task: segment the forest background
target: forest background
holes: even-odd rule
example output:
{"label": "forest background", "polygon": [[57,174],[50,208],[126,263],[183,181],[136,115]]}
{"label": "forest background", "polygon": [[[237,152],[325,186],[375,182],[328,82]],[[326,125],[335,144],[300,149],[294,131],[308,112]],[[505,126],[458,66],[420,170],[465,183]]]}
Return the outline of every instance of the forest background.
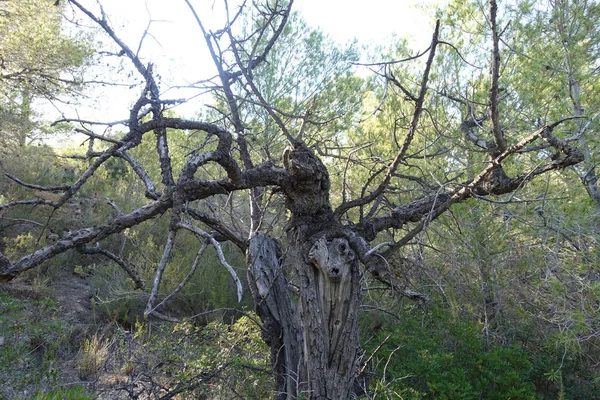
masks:
{"label": "forest background", "polygon": [[[508,176],[524,177],[508,191],[476,190],[438,213],[435,203],[418,216],[382,230],[369,251],[380,250],[389,275],[373,276],[361,267],[358,321],[360,328],[360,374],[364,388],[353,392],[368,398],[515,399],[600,399],[600,255],[598,251],[600,196],[597,183],[600,45],[600,6],[594,1],[515,1],[498,3],[497,17],[490,16],[492,1],[451,1],[432,11],[431,27],[423,44],[398,36],[378,44],[341,43],[309,24],[293,9],[283,25],[269,15],[282,19],[288,3],[275,1],[228,10],[238,17],[233,48],[253,44],[267,56],[232,83],[234,97],[240,105],[244,135],[238,130],[225,85],[212,77],[197,76],[182,83],[170,68],[152,70],[149,48],[164,45],[154,27],[162,21],[139,9],[144,26],[123,48],[105,27],[109,26],[118,38],[120,27],[93,2],[80,8],[77,2],[34,0],[0,0],[0,157],[0,243],[3,284],[0,294],[0,398],[277,398],[280,385],[264,330],[264,315],[255,313],[257,288],[247,276],[247,237],[259,230],[286,244],[291,212],[286,193],[267,184],[190,201],[198,214],[187,209],[178,225],[197,219],[195,234],[174,236],[172,215],[164,212],[97,241],[88,241],[48,253],[38,264],[28,264],[34,255],[113,220],[147,206],[169,188],[167,169],[184,176],[188,159],[220,149],[220,136],[193,125],[150,135],[119,157],[108,157],[88,174],[90,167],[131,131],[130,115],[142,93],[160,93],[166,100],[137,108],[140,124],[152,121],[156,103],[165,119],[185,116],[231,128],[235,138],[246,136],[252,164],[270,163],[287,169],[290,142],[300,137],[329,170],[331,204],[338,206],[372,196],[369,203],[339,211],[339,221],[349,226],[445,193],[455,187],[468,187],[502,150],[512,151],[502,167]],[[227,29],[195,25],[197,32],[179,40],[199,48],[227,36]],[[203,57],[216,76],[221,72],[213,56],[222,50],[221,65],[243,65],[227,47]],[[550,125],[563,145],[522,140]],[[222,177],[225,162],[198,163],[207,181]],[[301,272],[286,271],[289,286],[301,291]],[[257,33],[283,26],[273,45]],[[571,147],[578,149],[582,159],[567,166]],[[227,18],[222,5],[215,3],[212,19]],[[242,142],[236,140],[237,162],[244,165]],[[161,137],[168,138],[168,158],[160,150]]]}

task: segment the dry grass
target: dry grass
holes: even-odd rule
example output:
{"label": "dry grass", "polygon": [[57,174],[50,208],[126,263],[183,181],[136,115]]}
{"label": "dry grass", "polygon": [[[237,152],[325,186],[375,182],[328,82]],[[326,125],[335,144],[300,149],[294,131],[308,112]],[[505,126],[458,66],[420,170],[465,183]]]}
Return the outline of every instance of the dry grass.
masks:
{"label": "dry grass", "polygon": [[98,335],[94,335],[90,338],[85,340],[84,344],[80,349],[77,360],[77,373],[79,378],[83,380],[87,380],[91,378],[95,378],[106,360],[109,353],[110,343],[106,340],[99,338]]}

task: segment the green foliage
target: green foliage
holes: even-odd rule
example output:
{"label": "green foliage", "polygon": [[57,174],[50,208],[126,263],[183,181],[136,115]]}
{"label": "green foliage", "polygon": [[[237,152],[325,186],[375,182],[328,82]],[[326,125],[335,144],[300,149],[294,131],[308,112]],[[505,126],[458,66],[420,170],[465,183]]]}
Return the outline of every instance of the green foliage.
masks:
{"label": "green foliage", "polygon": [[191,321],[174,324],[153,325],[152,332],[145,323],[137,322],[131,332],[117,331],[114,336],[116,342],[115,367],[131,381],[139,382],[151,378],[146,387],[168,388],[171,393],[179,393],[182,399],[200,399],[233,398],[236,393],[243,393],[245,398],[260,399],[272,397],[273,384],[270,374],[269,348],[260,340],[260,329],[256,324],[257,315],[247,314],[230,324],[214,321],[205,326],[197,326]]}
{"label": "green foliage", "polygon": [[214,384],[205,389],[207,398],[212,398],[223,396],[231,390],[242,392],[249,398],[268,398],[272,389],[272,383],[270,373],[269,349],[261,340],[259,328],[256,324],[256,315],[250,314],[240,318],[231,325],[220,323],[215,321],[202,328],[196,328],[189,324],[182,324],[174,327],[174,334],[194,334],[197,338],[196,344],[201,344],[202,348],[189,353],[193,357],[189,362],[190,369],[184,372],[180,379],[185,380],[192,371],[218,371],[223,369],[222,375],[223,381],[216,380]]}
{"label": "green foliage", "polygon": [[35,240],[31,232],[27,232],[19,235],[13,238],[6,240],[8,246],[8,250],[5,254],[9,257],[13,257],[21,253],[28,253],[34,250],[34,244]]}
{"label": "green foliage", "polygon": [[71,387],[60,388],[44,394],[37,394],[29,400],[94,400],[95,396],[91,393],[87,391],[84,387],[78,386]]}
{"label": "green foliage", "polygon": [[[597,310],[600,300],[597,203],[581,188],[579,177],[596,167],[598,120],[583,119],[561,124],[560,138],[573,135],[589,122],[588,133],[577,142],[587,152],[584,168],[555,173],[520,188],[515,195],[457,204],[450,213],[429,224],[429,230],[403,249],[403,256],[415,259],[415,267],[390,258],[389,262],[411,286],[430,292],[433,306],[429,312],[404,307],[399,325],[387,325],[385,314],[363,323],[366,336],[384,327],[366,346],[369,355],[383,342],[373,359],[376,373],[373,383],[376,398],[503,399],[561,398],[568,399],[600,398]],[[53,261],[90,280],[98,292],[92,306],[114,329],[121,361],[115,370],[132,381],[150,376],[159,384],[195,398],[233,398],[236,392],[253,399],[272,397],[268,351],[251,316],[240,318],[236,311],[210,313],[215,309],[238,309],[231,279],[210,246],[190,283],[158,310],[172,316],[203,315],[174,327],[142,323],[147,294],[136,290],[121,268],[98,257],[63,258]],[[355,45],[340,46],[293,15],[266,63],[255,70],[255,82],[266,100],[286,116],[304,116],[327,123],[307,125],[303,138],[323,155],[332,179],[332,203],[359,197],[376,188],[404,139],[413,110],[413,102],[391,84],[385,92],[373,81],[355,75],[349,64],[360,59]],[[600,9],[596,1],[550,2],[517,1],[501,6],[502,45],[502,125],[511,144],[544,125],[582,111],[597,112]],[[435,194],[473,178],[487,161],[484,152],[476,152],[459,127],[462,120],[486,114],[489,94],[489,50],[484,2],[453,1],[443,14],[443,39],[454,46],[441,46],[433,68],[426,114],[421,120],[410,153],[391,181],[391,191],[377,200],[391,208],[429,194]],[[36,96],[56,97],[80,84],[79,67],[85,66],[91,52],[85,42],[66,37],[60,22],[60,8],[41,0],[0,0],[0,124],[1,144],[19,145],[17,155],[2,147],[3,167],[25,181],[40,185],[71,184],[88,164],[55,156],[58,151],[46,146],[27,146],[27,139],[46,132],[36,121],[30,104]],[[103,223],[119,212],[106,203],[106,196],[125,213],[148,203],[143,186],[125,161],[113,158],[105,163],[73,200],[54,212],[47,227],[52,237],[37,234],[52,212],[46,207],[17,208],[3,214],[1,230],[9,257],[13,260],[60,237],[63,230]],[[0,346],[0,387],[10,380],[15,391],[34,380],[41,394],[57,384],[54,358],[67,333],[56,317],[57,305],[50,300],[15,299],[0,292],[0,336],[6,345]],[[104,240],[101,244],[127,259],[148,287],[153,281],[170,221],[165,215]],[[263,106],[239,100],[253,162],[274,161],[278,166],[286,142]],[[187,276],[200,242],[192,235],[180,235],[162,278],[157,304]],[[247,232],[246,193],[195,203],[240,232]],[[216,144],[205,132],[167,131],[175,179],[187,155],[201,147],[214,151]],[[94,377],[107,353],[106,341],[87,341],[80,353],[80,377]],[[155,182],[161,182],[154,135],[148,134],[131,153]],[[2,177],[0,192],[3,201],[36,197],[55,201],[59,194],[25,189]],[[513,177],[553,156],[543,148],[505,163],[506,173]],[[393,67],[394,76],[412,93],[417,92],[423,59]],[[41,399],[89,397],[80,387],[36,395]],[[392,60],[411,55],[406,41],[398,41],[383,52]],[[252,35],[241,54],[254,54],[265,46],[261,35]],[[224,243],[225,257],[235,266],[244,266],[243,254]],[[274,199],[268,208],[264,226],[284,207]],[[208,165],[197,173],[210,177],[223,177],[222,169]],[[232,87],[241,100],[248,88],[238,81]],[[35,273],[33,285],[46,286],[47,275]],[[301,117],[288,123],[293,134],[300,129]],[[389,230],[391,242],[405,232]],[[66,74],[70,83],[65,86],[56,79]],[[468,101],[472,110],[447,95]],[[573,82],[578,82],[580,93],[575,96]],[[214,112],[214,120],[230,114]],[[358,209],[343,217],[358,217]],[[247,296],[241,306],[251,305]],[[74,151],[62,148],[61,155]]]}
{"label": "green foliage", "polygon": [[[86,198],[82,194],[73,198],[57,211],[45,205],[12,208],[4,211],[2,220],[0,220],[0,236],[7,246],[9,257],[15,260],[44,245],[52,243],[60,238],[66,231],[75,229],[92,222],[91,214],[97,206],[98,201],[92,198]],[[49,201],[57,201],[62,197],[60,193],[25,188],[3,175],[7,172],[26,182],[36,185],[45,186],[70,184],[74,182],[76,173],[80,172],[84,167],[81,161],[57,157],[57,151],[50,146],[25,145],[17,153],[12,152],[2,157],[2,175],[0,179],[0,191],[5,202],[27,199],[37,199]],[[70,262],[81,262],[81,260],[72,260],[72,254],[65,254],[52,261],[52,265],[60,269]]]}
{"label": "green foliage", "polygon": [[[352,69],[352,63],[359,61],[360,54],[356,43],[340,45],[320,30],[309,26],[299,13],[292,13],[281,35],[269,53],[267,62],[260,65],[253,77],[255,83],[265,100],[282,113],[299,116],[308,115],[312,121],[327,121],[326,123],[306,124],[303,134],[303,138],[308,144],[332,142],[338,142],[340,132],[359,117],[365,80],[355,75]],[[281,158],[281,154],[288,144],[275,123],[263,107],[253,102],[240,101],[240,113],[245,121],[249,147],[254,161],[259,162]],[[266,46],[266,36],[250,34],[260,23],[264,23],[263,16],[253,16],[249,23],[239,32],[238,36],[249,35],[249,39],[237,43],[245,48],[240,54],[255,54]],[[289,121],[289,129],[292,134],[298,134],[302,123],[300,117]],[[233,89],[242,94],[246,92],[244,86],[236,84]],[[219,105],[226,108],[226,104],[219,101]]]}
{"label": "green foliage", "polygon": [[[216,309],[235,309],[252,306],[248,287],[244,290],[245,295],[241,303],[238,303],[235,285],[229,273],[221,264],[213,247],[208,247],[203,255],[202,261],[188,283],[173,297],[162,306],[159,311],[175,317],[183,317],[199,314],[205,314],[198,319],[205,324],[213,320],[209,312]],[[106,263],[93,269],[91,282],[99,294],[93,303],[94,310],[109,321],[118,323],[127,327],[133,326],[137,319],[141,319],[146,305],[147,298],[145,294],[135,290],[131,280],[122,268],[112,263]],[[159,234],[165,230],[152,229],[157,233],[143,237],[148,231],[148,225],[169,223],[165,218],[137,227],[126,232],[132,246],[129,262],[136,268],[136,272],[147,285],[153,281],[156,267],[162,255],[161,248],[163,237]],[[175,248],[165,270],[161,283],[161,289],[157,304],[166,296],[175,290],[188,274],[197,252],[188,250],[200,248],[199,239],[190,235],[179,235],[176,240],[180,245]],[[244,266],[245,257],[231,244],[225,242],[222,246],[226,258],[231,265]],[[244,272],[243,268],[238,268],[238,276],[243,276]]]}
{"label": "green foliage", "polygon": [[110,343],[106,340],[99,338],[98,335],[94,335],[90,338],[86,339],[79,351],[79,356],[77,360],[77,374],[80,379],[85,380],[96,377],[97,374],[107,358]]}
{"label": "green foliage", "polygon": [[0,78],[0,141],[4,147],[3,154],[15,145],[22,146],[48,129],[43,127],[35,120],[32,105],[33,100],[40,97],[55,100],[62,94],[81,86],[83,80],[81,67],[88,64],[92,53],[92,47],[89,39],[82,35],[75,39],[67,35],[62,22],[61,7],[54,6],[52,1],[38,0],[5,0],[0,3],[0,66],[2,71]]}
{"label": "green foliage", "polygon": [[56,302],[47,297],[37,299],[15,297],[4,291],[0,291],[0,337],[2,341],[0,348],[0,397],[7,396],[12,399],[25,389],[40,391],[45,391],[56,387],[59,383],[58,357],[65,353],[69,347],[69,330],[58,317],[59,307]]}
{"label": "green foliage", "polygon": [[[38,71],[49,74],[56,78],[64,71],[69,71],[85,62],[90,50],[81,36],[77,41],[65,35],[61,27],[62,21],[61,9],[50,2],[37,0],[7,0],[2,2],[0,10],[2,17],[0,21],[1,40],[3,52],[3,68],[9,71],[23,71],[31,73]],[[48,78],[33,75],[40,82],[26,82],[35,89],[43,90],[43,80]],[[26,80],[20,80],[21,84]]]}
{"label": "green foliage", "polygon": [[[572,169],[547,175],[518,189],[514,194],[469,201],[453,206],[452,212],[437,219],[401,253],[411,261],[397,263],[388,257],[391,266],[398,267],[398,277],[412,287],[419,287],[431,295],[434,311],[424,315],[402,312],[403,322],[377,337],[381,340],[393,333],[380,352],[378,394],[392,396],[393,390],[405,398],[491,398],[500,392],[499,398],[599,398],[597,367],[600,357],[598,350],[598,294],[598,200],[595,196],[598,141],[597,63],[600,37],[597,30],[600,8],[597,1],[532,2],[499,2],[499,26],[503,27],[501,44],[501,126],[510,145],[545,125],[573,115],[581,117],[564,123],[554,132],[582,150],[586,156],[585,162]],[[432,77],[428,112],[432,121],[423,120],[413,141],[415,152],[397,172],[411,179],[392,179],[395,190],[383,199],[395,206],[429,193],[437,193],[476,176],[487,161],[485,153],[477,152],[461,131],[460,121],[481,117],[481,136],[489,140],[489,118],[485,116],[489,105],[489,27],[483,14],[489,5],[486,1],[453,2],[441,13],[444,39],[454,46],[440,46]],[[377,113],[347,134],[353,153],[364,157],[355,165],[336,167],[352,178],[338,185],[353,199],[377,186],[383,173],[371,181],[366,189],[361,186],[374,171],[384,171],[403,139],[412,106],[402,93],[388,91],[386,102],[380,105],[381,93],[375,90],[364,95],[366,109],[377,107]],[[503,163],[505,172],[512,178],[555,156],[542,149],[517,156]],[[409,66],[399,65],[392,70],[397,79],[411,91],[418,78]],[[405,54],[401,42],[389,54]],[[401,237],[406,231],[390,232],[390,239]],[[381,303],[394,310],[394,303],[386,300]],[[442,304],[448,315],[434,310]],[[577,141],[571,139],[577,134],[585,133]]]}
{"label": "green foliage", "polygon": [[445,310],[437,309],[425,312],[413,309],[405,309],[400,323],[390,326],[388,330],[379,333],[376,340],[371,340],[367,348],[367,353],[372,352],[382,343],[374,358],[377,380],[374,387],[376,398],[388,398],[394,393],[401,394],[404,399],[423,399],[427,398],[446,399],[535,399],[535,387],[530,377],[531,365],[527,351],[517,346],[495,344],[490,347],[488,351],[484,351],[484,337],[481,333],[481,327],[477,322],[464,318],[454,317]]}
{"label": "green foliage", "polygon": [[[452,215],[438,219],[429,237],[437,252],[424,252],[428,275],[441,289],[433,297],[442,296],[455,317],[481,321],[483,331],[491,343],[497,342],[518,344],[527,350],[532,367],[531,381],[535,383],[537,393],[543,398],[555,398],[562,389],[567,399],[593,398],[598,396],[598,386],[592,365],[597,362],[599,355],[596,349],[597,319],[596,312],[589,308],[589,304],[598,304],[595,292],[598,260],[591,244],[596,242],[593,224],[589,219],[591,205],[584,206],[578,201],[566,203],[546,201],[541,217],[532,204],[524,203],[516,205],[470,201],[454,207]],[[562,380],[548,380],[560,370]],[[530,186],[534,193],[541,188],[535,184]],[[550,177],[546,184],[556,184]]]}

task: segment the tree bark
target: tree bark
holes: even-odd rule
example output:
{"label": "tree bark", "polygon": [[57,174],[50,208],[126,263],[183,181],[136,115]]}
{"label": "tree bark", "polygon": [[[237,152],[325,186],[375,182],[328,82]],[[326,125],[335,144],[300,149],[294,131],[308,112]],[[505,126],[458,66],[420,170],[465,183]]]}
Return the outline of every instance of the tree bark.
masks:
{"label": "tree bark", "polygon": [[271,356],[272,372],[276,382],[277,388],[275,399],[280,400],[297,398],[301,382],[305,380],[301,374],[302,346],[301,328],[295,305],[289,296],[288,285],[280,260],[280,252],[274,239],[258,231],[250,240],[248,250],[248,280],[255,302],[256,311],[263,323],[262,330],[262,336],[265,343],[271,347]]}
{"label": "tree bark", "polygon": [[286,165],[290,178],[283,187],[292,217],[288,226],[288,246],[285,263],[294,269],[298,277],[300,294],[297,307],[291,299],[275,241],[266,235],[258,233],[251,238],[248,253],[248,271],[258,313],[263,323],[263,337],[271,349],[273,372],[278,388],[275,399],[294,399],[301,395],[311,399],[349,399],[357,376],[359,345],[358,312],[360,293],[360,280],[357,255],[351,247],[342,227],[334,216],[329,200],[329,177],[324,165],[305,144],[297,143],[288,151]]}
{"label": "tree bark", "polygon": [[309,265],[304,264],[301,304],[302,319],[305,324],[304,337],[306,364],[310,392],[316,394],[315,399],[349,399],[356,373],[359,344],[358,313],[360,289],[357,259],[347,240],[339,237],[328,240],[322,235],[311,248],[309,252]]}

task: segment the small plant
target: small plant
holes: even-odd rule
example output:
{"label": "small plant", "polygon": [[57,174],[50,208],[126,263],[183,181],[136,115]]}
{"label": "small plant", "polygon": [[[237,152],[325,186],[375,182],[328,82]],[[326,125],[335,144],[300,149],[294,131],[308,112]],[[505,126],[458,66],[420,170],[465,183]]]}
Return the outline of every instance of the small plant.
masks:
{"label": "small plant", "polygon": [[13,238],[5,238],[6,244],[6,256],[11,257],[17,256],[19,254],[29,252],[35,248],[35,239],[31,232],[27,232],[19,235]]}
{"label": "small plant", "polygon": [[34,396],[31,400],[93,400],[94,396],[90,393],[86,391],[84,387],[78,386],[67,388],[61,388],[45,394],[38,394]]}
{"label": "small plant", "polygon": [[78,377],[83,380],[86,380],[92,377],[95,377],[102,366],[108,355],[110,344],[109,342],[98,338],[98,336],[94,334],[90,339],[86,339],[81,349],[80,348],[77,364],[77,369]]}
{"label": "small plant", "polygon": [[90,275],[87,273],[83,266],[79,265],[75,265],[73,269],[74,276],[75,275],[83,278]]}
{"label": "small plant", "polygon": [[32,288],[34,292],[34,293],[38,293],[40,296],[44,296],[47,300],[49,291],[50,280],[49,278],[41,275],[42,274],[37,274],[33,279],[32,284]]}

